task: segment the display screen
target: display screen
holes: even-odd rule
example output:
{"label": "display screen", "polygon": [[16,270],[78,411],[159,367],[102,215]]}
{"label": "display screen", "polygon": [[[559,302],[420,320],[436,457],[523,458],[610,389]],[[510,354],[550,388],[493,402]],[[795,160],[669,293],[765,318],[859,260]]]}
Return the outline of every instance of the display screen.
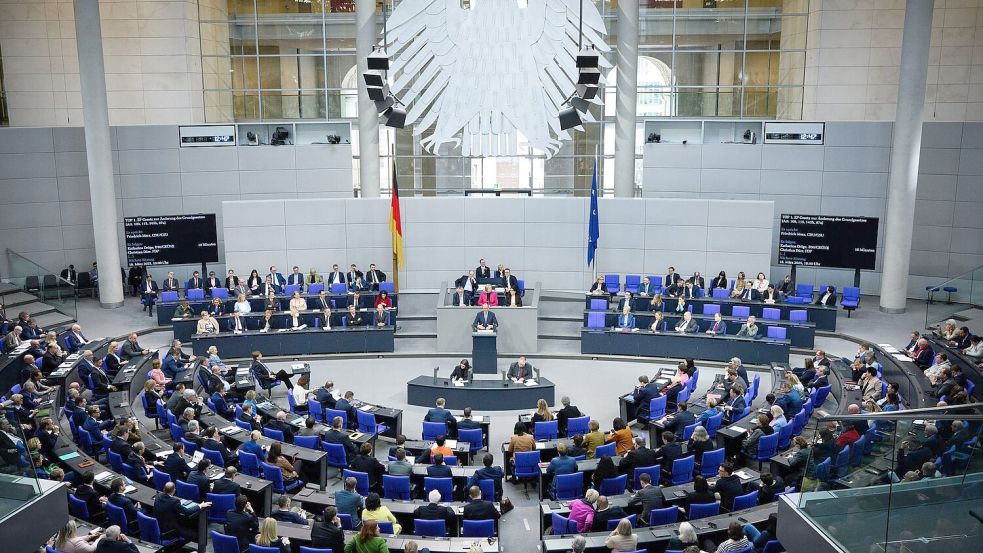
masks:
{"label": "display screen", "polygon": [[215,214],[191,214],[183,215],[132,217],[123,219],[128,265],[168,265],[210,263],[218,261],[216,218]]}
{"label": "display screen", "polygon": [[878,225],[878,219],[865,217],[782,214],[780,223],[779,264],[873,270],[875,266]]}

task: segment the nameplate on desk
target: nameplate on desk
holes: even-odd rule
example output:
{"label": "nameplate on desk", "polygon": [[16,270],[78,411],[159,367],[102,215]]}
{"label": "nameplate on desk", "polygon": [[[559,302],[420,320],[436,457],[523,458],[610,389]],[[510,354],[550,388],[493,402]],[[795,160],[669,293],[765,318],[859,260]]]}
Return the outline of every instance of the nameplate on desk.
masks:
{"label": "nameplate on desk", "polygon": [[379,408],[373,405],[363,405],[358,408],[358,409],[365,412],[373,412],[377,410]]}
{"label": "nameplate on desk", "polygon": [[233,435],[238,433],[244,431],[244,429],[236,425],[232,425],[221,429],[220,432],[227,435]]}
{"label": "nameplate on desk", "polygon": [[729,427],[732,431],[739,432],[745,432],[748,430],[745,428],[737,425],[733,425]]}
{"label": "nameplate on desk", "polygon": [[363,435],[363,433],[359,432],[354,432],[350,434],[350,439],[358,439],[362,437]]}

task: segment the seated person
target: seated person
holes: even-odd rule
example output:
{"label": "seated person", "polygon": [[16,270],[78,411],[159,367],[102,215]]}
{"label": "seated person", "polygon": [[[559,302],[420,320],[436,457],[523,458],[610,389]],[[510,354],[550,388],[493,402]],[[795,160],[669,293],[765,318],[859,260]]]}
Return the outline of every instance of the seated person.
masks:
{"label": "seated person", "polygon": [[697,323],[692,318],[692,314],[688,311],[683,313],[683,317],[675,327],[676,332],[685,334],[694,333],[698,327]]}
{"label": "seated person", "polygon": [[759,329],[756,323],[756,317],[752,315],[748,317],[745,324],[741,326],[741,327],[737,334],[738,337],[746,337],[753,338],[758,336]]}
{"label": "seated person", "polygon": [[664,326],[665,322],[664,317],[662,311],[656,311],[652,322],[649,328],[650,331],[655,332],[659,332],[664,330]]}
{"label": "seated person", "polygon": [[588,294],[599,296],[604,296],[609,294],[605,281],[603,276],[599,276],[588,291]]}
{"label": "seated person", "polygon": [[490,284],[486,284],[483,290],[479,296],[478,303],[480,305],[498,306],[499,302],[498,295],[492,290],[492,286]]}
{"label": "seated person", "polygon": [[364,326],[365,323],[361,313],[356,310],[356,306],[352,304],[348,306],[348,311],[345,317],[345,326],[352,327]]}
{"label": "seated person", "polygon": [[714,314],[714,322],[710,326],[706,332],[709,335],[727,335],[727,327],[726,322],[722,321],[722,318],[719,312]]}
{"label": "seated person", "polygon": [[621,313],[618,317],[617,325],[619,329],[631,330],[635,330],[635,318],[631,311],[631,304],[626,303],[623,308]]}

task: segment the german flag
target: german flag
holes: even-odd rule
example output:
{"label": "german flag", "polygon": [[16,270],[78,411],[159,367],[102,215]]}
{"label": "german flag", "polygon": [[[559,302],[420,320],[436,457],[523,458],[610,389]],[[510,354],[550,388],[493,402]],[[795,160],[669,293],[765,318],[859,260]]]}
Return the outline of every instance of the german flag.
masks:
{"label": "german flag", "polygon": [[404,267],[403,242],[403,234],[400,209],[398,187],[396,172],[396,165],[393,161],[392,168],[392,188],[390,218],[390,229],[392,236],[393,270],[398,276],[398,269]]}

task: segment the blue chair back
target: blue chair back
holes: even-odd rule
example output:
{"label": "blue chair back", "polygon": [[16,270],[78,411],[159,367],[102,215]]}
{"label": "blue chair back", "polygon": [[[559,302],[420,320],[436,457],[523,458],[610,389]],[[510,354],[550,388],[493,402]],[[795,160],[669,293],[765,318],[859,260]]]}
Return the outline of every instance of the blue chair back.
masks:
{"label": "blue chair back", "polygon": [[609,292],[613,294],[620,291],[620,275],[614,274],[604,274],[604,280],[605,284]]}
{"label": "blue chair back", "polygon": [[485,449],[484,448],[482,428],[477,428],[475,429],[458,429],[458,441],[462,442],[466,442],[470,444],[470,449],[472,453]]}
{"label": "blue chair back", "polygon": [[585,473],[577,472],[568,474],[558,475],[554,477],[554,496],[557,501],[576,499],[584,496],[584,479]]}
{"label": "blue chair back", "polygon": [[107,450],[107,455],[111,468],[118,473],[123,473],[123,461],[122,457],[118,454],[110,450]]}
{"label": "blue chair back", "polygon": [[704,304],[703,309],[703,314],[706,315],[711,316],[715,314],[720,313],[720,304]]}
{"label": "blue chair back", "polygon": [[240,470],[245,474],[254,477],[260,477],[259,460],[255,454],[243,451],[239,451],[238,454]]}
{"label": "blue chair back", "polygon": [[785,449],[789,447],[793,433],[794,428],[791,423],[786,423],[779,429],[778,433],[778,449]]}
{"label": "blue chair back", "polygon": [[107,502],[105,505],[108,520],[110,525],[117,525],[125,532],[128,527],[128,523],[124,509],[111,503]]}
{"label": "blue chair back", "polygon": [[839,478],[845,476],[849,466],[850,455],[852,450],[851,445],[846,445],[834,458],[833,468],[835,472],[835,477]]}
{"label": "blue chair back", "polygon": [[750,314],[750,306],[745,306],[737,305],[732,308],[732,316],[740,318],[747,318]]}
{"label": "blue chair back", "polygon": [[223,534],[213,530],[210,533],[213,548],[215,553],[240,553],[239,543],[237,537]]}
{"label": "blue chair back", "polygon": [[186,289],[186,297],[189,301],[202,300],[204,299],[204,289],[199,288]]}
{"label": "blue chair back", "polygon": [[458,465],[458,458],[455,456],[446,456],[443,460],[444,464],[450,466],[454,466]]}
{"label": "blue chair back", "polygon": [[414,532],[416,535],[430,537],[445,537],[447,534],[446,521],[442,519],[432,520],[414,519]]}
{"label": "blue chair back", "polygon": [[493,501],[496,499],[495,486],[495,480],[489,479],[485,479],[481,480],[477,480],[477,484],[481,490],[482,494],[482,498],[489,501]]}
{"label": "blue chair back", "polygon": [[206,501],[213,503],[208,510],[208,522],[225,523],[227,519],[227,511],[235,509],[236,494],[220,494],[206,493]]}
{"label": "blue chair back", "polygon": [[722,424],[723,417],[723,413],[719,413],[711,417],[706,421],[706,427],[709,437],[713,438],[716,436],[717,432]]}
{"label": "blue chair back", "polygon": [[769,540],[762,549],[760,553],[780,553],[786,550],[785,549],[778,540]]}
{"label": "blue chair back", "polygon": [[606,529],[609,531],[613,530],[620,524],[621,520],[628,520],[634,529],[637,525],[637,513],[629,516],[624,519],[614,519],[607,521],[606,525]]}
{"label": "blue chair back", "polygon": [[422,440],[435,440],[438,436],[447,434],[447,427],[445,422],[431,422],[423,421]]}
{"label": "blue chair back", "polygon": [[616,444],[612,442],[595,448],[595,458],[599,459],[605,456],[609,456],[613,457],[616,456]]}
{"label": "blue chair back", "polygon": [[200,490],[197,485],[192,484],[179,480],[175,480],[176,492],[177,497],[191,501],[197,502],[201,500]]}
{"label": "blue chair back", "polygon": [[325,287],[323,283],[313,283],[308,285],[308,294],[316,296],[320,294],[320,293]]}
{"label": "blue chair back", "polygon": [[688,456],[680,459],[673,460],[671,480],[673,486],[689,482],[693,480],[693,474],[695,463],[695,458],[692,454]]}
{"label": "blue chair back", "polygon": [[753,491],[751,492],[734,498],[732,511],[737,511],[753,507],[758,505],[758,491]]}
{"label": "blue chair back", "polygon": [[655,420],[661,418],[666,415],[667,396],[661,396],[650,400],[650,411],[649,420]]}
{"label": "blue chair back", "polygon": [[676,404],[684,403],[688,401],[692,393],[689,387],[684,385],[683,389],[677,394]]}
{"label": "blue chair back", "polygon": [[810,283],[811,284],[797,284],[795,294],[797,297],[804,298],[811,301],[813,294],[814,289],[814,285]]}
{"label": "blue chair back", "polygon": [[411,489],[409,476],[401,476],[383,475],[383,488],[384,492],[383,497],[395,500],[411,500],[410,493]]}
{"label": "blue chair back", "polygon": [[641,275],[632,275],[628,274],[630,275],[625,275],[625,290],[632,293],[632,294],[636,294],[640,285]]}
{"label": "blue chair back", "polygon": [[577,534],[578,532],[576,522],[572,521],[567,517],[565,517],[556,513],[551,513],[551,522],[554,535]]}
{"label": "blue chair back", "polygon": [[730,291],[726,289],[718,288],[714,288],[711,293],[711,297],[717,299],[725,299],[729,297]]}
{"label": "blue chair back", "polygon": [[343,470],[343,478],[355,477],[356,481],[356,492],[363,496],[367,496],[369,492],[369,480],[368,473],[349,470]]}
{"label": "blue chair back", "polygon": [[262,474],[262,478],[271,482],[274,491],[278,493],[285,493],[285,485],[281,469],[277,466],[264,462],[260,462],[260,466]]}
{"label": "blue chair back", "polygon": [[[823,482],[828,482],[832,477],[832,458],[828,458],[817,464],[815,468],[815,476],[818,481]],[[801,491],[815,491],[813,490],[808,490],[804,489]]]}
{"label": "blue chair back", "polygon": [[282,431],[272,429],[264,427],[262,431],[264,436],[268,438],[282,442],[285,442],[285,437]]}
{"label": "blue chair back", "polygon": [[833,385],[828,385],[818,389],[816,397],[813,403],[813,408],[817,409],[821,408],[831,391]]}
{"label": "blue chair back", "polygon": [[567,420],[567,427],[566,436],[574,436],[578,434],[583,435],[589,433],[589,426],[588,428],[590,417],[588,416],[572,418]]}
{"label": "blue chair back", "polygon": [[294,436],[294,445],[301,447],[312,449],[321,449],[321,440],[319,436]]}
{"label": "blue chair back", "polygon": [[330,285],[329,292],[332,294],[347,294],[347,288],[346,284],[342,283],[333,283]]}
{"label": "blue chair back", "polygon": [[375,434],[379,433],[378,425],[374,414],[357,409],[356,412],[358,428],[359,432],[367,434]]}
{"label": "blue chair back", "polygon": [[704,452],[701,459],[701,475],[706,478],[708,478],[716,476],[720,465],[724,462],[725,456],[725,451],[723,447],[718,449]]}
{"label": "blue chair back", "polygon": [[228,299],[228,289],[221,287],[215,287],[210,290],[210,296],[213,298],[224,299]]}
{"label": "blue chair back", "polygon": [[783,327],[774,326],[770,326],[767,330],[767,337],[773,339],[786,340],[787,329]]}
{"label": "blue chair back", "polygon": [[464,520],[462,523],[462,537],[495,537],[495,521],[491,519],[486,519],[484,520]]}
{"label": "blue chair back", "polygon": [[277,547],[266,547],[255,544],[249,544],[248,549],[248,553],[280,553],[280,549]]}
{"label": "blue chair back", "polygon": [[294,284],[287,284],[284,289],[284,295],[288,296],[292,296],[294,292],[299,292],[301,287],[300,285]]}
{"label": "blue chair back", "polygon": [[679,511],[677,507],[673,506],[665,508],[651,510],[649,525],[653,526],[657,526],[677,523]]}
{"label": "blue chair back", "polygon": [[395,286],[393,282],[386,281],[379,284],[379,291],[386,291],[391,297],[395,292]]}
{"label": "blue chair back", "polygon": [[867,439],[865,435],[860,437],[857,441],[852,444],[849,457],[849,465],[852,467],[859,467],[862,462]]}
{"label": "blue chair back", "polygon": [[316,401],[312,400],[308,402],[309,414],[315,421],[324,423],[326,422],[324,410],[322,405]]}
{"label": "blue chair back", "polygon": [[781,320],[781,310],[777,308],[762,308],[762,319],[769,320]]}
{"label": "blue chair back", "polygon": [[[341,523],[342,530],[353,530],[354,528],[352,518],[350,514],[343,514],[339,513],[338,516]],[[380,522],[380,530],[381,528],[381,520]]]}
{"label": "blue chair back", "polygon": [[643,474],[647,474],[650,476],[652,485],[658,485],[661,477],[661,465],[652,465],[654,466],[640,467],[635,467],[633,470],[633,479],[632,483],[634,491],[641,488],[640,477]]}
{"label": "blue chair back", "polygon": [[171,481],[170,475],[155,468],[151,468],[151,477],[154,488],[159,491],[163,491],[164,487],[167,483]]}
{"label": "blue chair back", "polygon": [[441,493],[441,502],[448,502],[453,501],[453,478],[448,477],[444,478],[425,477],[424,482],[425,494],[429,494],[432,490],[436,489]]}
{"label": "blue chair back", "polygon": [[179,295],[177,291],[162,291],[161,294],[161,301],[166,302],[175,302],[179,300]]}
{"label": "blue chair back", "polygon": [[[333,553],[332,549],[313,548],[311,547],[301,546],[299,549],[299,553]],[[313,286],[315,285],[310,285]]]}
{"label": "blue chair back", "polygon": [[789,320],[792,322],[797,322],[804,323],[808,321],[808,312],[805,310],[789,310]]}
{"label": "blue chair back", "polygon": [[330,466],[337,468],[343,468],[348,466],[347,457],[347,453],[343,444],[327,443],[329,442],[322,442],[322,448],[327,452],[327,461]]}
{"label": "blue chair back", "polygon": [[701,426],[700,423],[694,423],[685,427],[684,426],[683,435],[683,440],[688,441],[692,437],[693,433],[698,426]]}
{"label": "blue chair back", "polygon": [[699,504],[690,504],[688,518],[691,521],[718,515],[720,510],[720,505],[714,501],[713,503]]}
{"label": "blue chair back", "polygon": [[203,452],[204,458],[208,459],[212,464],[220,467],[225,468],[225,459],[220,451],[203,448],[200,450]]}
{"label": "blue chair back", "polygon": [[608,300],[601,298],[592,298],[590,301],[590,311],[606,311],[608,307]]}
{"label": "blue chair back", "polygon": [[100,441],[98,451],[96,448],[91,435],[86,429],[82,429],[78,431],[78,436],[80,440],[83,451],[92,456],[97,456],[103,444]]}
{"label": "blue chair back", "polygon": [[588,315],[587,328],[605,328],[605,320],[606,314],[603,312],[589,312]]}
{"label": "blue chair back", "polygon": [[538,479],[539,474],[540,450],[525,452],[517,452],[515,455],[515,463],[514,470],[515,476],[524,478],[537,477]]}
{"label": "blue chair back", "polygon": [[188,440],[182,437],[180,441],[185,447],[185,452],[189,455],[193,455],[197,452],[198,448],[198,444],[194,442]]}
{"label": "blue chair back", "polygon": [[756,459],[760,461],[769,459],[777,454],[777,447],[779,440],[779,435],[776,431],[771,434],[763,436],[759,439]]}
{"label": "blue chair back", "polygon": [[162,545],[159,528],[159,525],[156,518],[146,515],[138,510],[137,513],[138,524],[140,539],[147,542]]}
{"label": "blue chair back", "polygon": [[68,494],[69,502],[69,512],[72,516],[89,522],[90,514],[87,505],[83,500],[76,498],[74,494],[70,493]]}
{"label": "blue chair back", "polygon": [[626,489],[628,475],[624,474],[616,477],[606,478],[602,480],[599,492],[601,495],[610,496],[619,495],[624,493]]}
{"label": "blue chair back", "polygon": [[534,439],[538,441],[543,440],[554,440],[558,438],[558,421],[554,420],[553,421],[543,422],[536,422],[534,425]]}
{"label": "blue chair back", "polygon": [[177,441],[181,440],[184,436],[184,431],[179,424],[171,423],[169,427],[171,436],[173,441]]}

